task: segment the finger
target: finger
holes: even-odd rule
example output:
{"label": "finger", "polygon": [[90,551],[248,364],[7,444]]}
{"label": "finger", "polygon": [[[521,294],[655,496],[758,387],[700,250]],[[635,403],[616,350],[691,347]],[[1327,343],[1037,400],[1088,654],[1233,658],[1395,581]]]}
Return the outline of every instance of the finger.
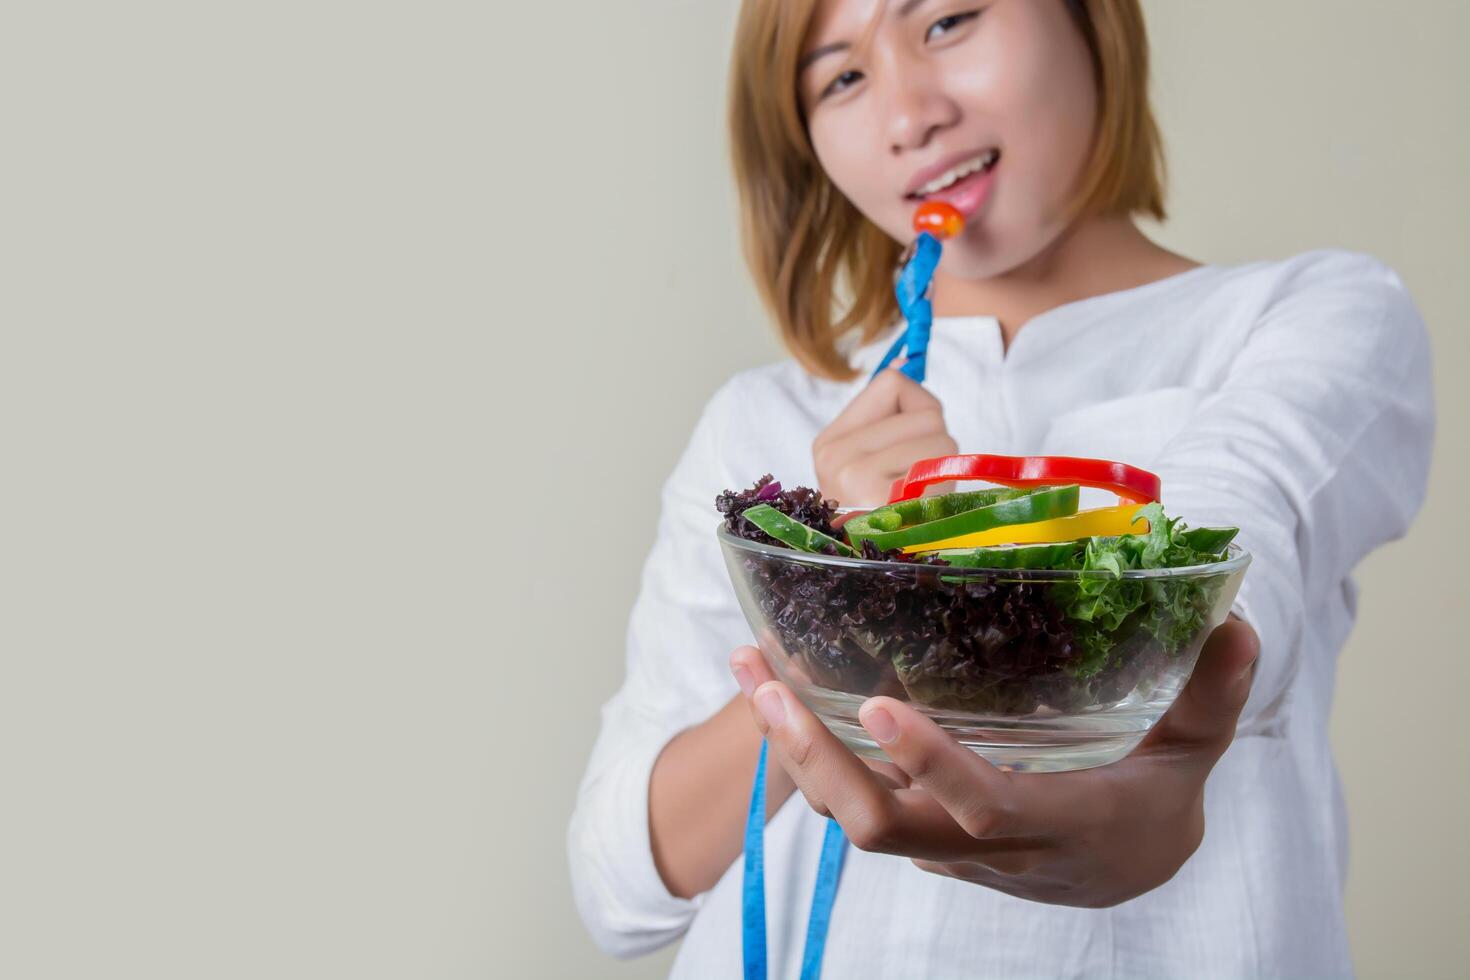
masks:
{"label": "finger", "polygon": [[846,818],[858,822],[884,819],[892,802],[890,791],[867,766],[778,680],[761,684],[750,698],[752,715],[774,754],[813,807],[842,821]]}
{"label": "finger", "polygon": [[823,432],[821,440],[830,439],[867,426],[879,419],[902,412],[919,412],[929,410],[942,410],[942,406],[934,395],[895,368],[889,368],[882,372],[856,396]]}
{"label": "finger", "polygon": [[911,779],[902,769],[889,762],[863,757],[862,762],[891,788],[898,789],[908,788],[911,784]]}
{"label": "finger", "polygon": [[1042,865],[1045,856],[1040,854],[1021,854],[1014,859],[1001,862],[1005,869],[995,867],[990,864],[970,861],[944,862],[940,861],[914,860],[913,864],[923,871],[992,888],[1010,894],[1018,894],[1025,898],[1034,894],[1034,887],[1029,887],[1030,883],[1015,880],[1024,876],[1030,876],[1034,869]]}
{"label": "finger", "polygon": [[1259,653],[1259,640],[1253,628],[1241,620],[1231,619],[1214,630],[1206,641],[1189,682],[1169,710],[1150,732],[1136,751],[1143,752],[1182,748],[1199,750],[1211,766],[1233,739],[1236,723],[1249,695],[1255,663]]}
{"label": "finger", "polygon": [[859,711],[860,721],[887,756],[910,776],[913,784],[930,794],[966,833],[980,842],[1013,839],[1045,840],[1089,830],[1111,819],[1115,794],[1106,781],[1089,772],[1033,774],[1006,774],[951,737],[927,717],[907,705],[888,697],[870,698]]}
{"label": "finger", "polygon": [[754,716],[775,758],[816,812],[836,818],[848,839],[861,850],[937,860],[981,860],[1044,847],[1046,842],[1037,838],[979,841],[956,822],[950,812],[925,790],[895,787],[842,744],[785,686],[777,682],[760,685],[751,701]]}
{"label": "finger", "polygon": [[1055,851],[1055,841],[1037,836],[979,840],[964,830],[935,798],[922,788],[913,786],[894,791],[896,833],[888,845],[869,848],[910,858],[949,862],[964,861],[1008,867],[1021,861],[1034,862]]}
{"label": "finger", "polygon": [[859,721],[894,763],[908,773],[914,784],[928,792],[970,836],[979,839],[1012,836],[1016,825],[1005,775],[945,733],[930,720],[892,698],[871,698],[860,708]]}
{"label": "finger", "polygon": [[775,679],[760,650],[753,646],[746,645],[737,648],[730,657],[730,668],[743,694],[748,697],[760,686],[768,681]]}
{"label": "finger", "polygon": [[955,491],[957,485],[956,481],[949,481],[941,483],[932,484],[924,489],[921,495],[925,497],[936,496],[941,496]]}
{"label": "finger", "polygon": [[[894,478],[906,476],[913,463],[918,460],[957,453],[957,443],[947,431],[941,430],[925,434],[905,442],[887,446],[849,464],[860,468],[863,472],[880,474],[890,482]],[[886,483],[883,488],[885,501],[889,488]]]}
{"label": "finger", "polygon": [[824,469],[824,463],[863,456],[887,447],[946,430],[943,415],[938,409],[903,413],[878,419],[861,428],[823,440],[821,447],[813,452],[818,471]]}
{"label": "finger", "polygon": [[968,862],[945,862],[921,859],[913,859],[912,863],[919,869],[928,873],[965,880],[970,880],[964,873]]}
{"label": "finger", "polygon": [[917,860],[912,861],[921,870],[983,884],[994,884],[1005,878],[1012,878],[1032,874],[1045,865],[1052,854],[1042,849],[1030,848],[989,855],[980,861],[968,860],[948,862]]}
{"label": "finger", "polygon": [[768,626],[759,630],[756,645],[761,656],[754,662],[759,671],[755,676],[754,687],[770,679],[780,679],[786,682],[809,685],[813,682],[801,658],[790,654],[777,633]]}
{"label": "finger", "polygon": [[896,778],[888,772],[872,769],[873,773],[880,783],[884,787],[891,791],[901,790],[907,788],[907,778],[901,776]]}
{"label": "finger", "polygon": [[859,850],[934,861],[1008,861],[1013,854],[1044,850],[1051,842],[1035,838],[977,840],[956,823],[951,814],[925,790],[911,787],[890,787],[891,802],[887,809],[877,812],[851,811],[841,806],[829,813],[843,828],[845,835]]}
{"label": "finger", "polygon": [[[873,488],[872,455],[896,446],[910,447],[924,440],[947,437],[942,416],[937,410],[888,416],[834,439],[817,441],[813,447],[813,461],[819,484],[825,495],[838,499],[845,505],[861,502],[878,504],[887,500],[889,486],[885,483],[875,498]],[[899,466],[905,471],[917,456],[911,456],[915,449],[905,449]],[[879,475],[889,483],[896,474],[885,473]]]}
{"label": "finger", "polygon": [[751,700],[756,722],[769,743],[772,754],[816,812],[837,819],[849,841],[861,850],[938,859],[972,857],[977,845],[932,798],[920,791],[892,787],[836,738],[785,686],[777,682],[760,686]]}
{"label": "finger", "polygon": [[881,450],[869,455],[849,460],[843,467],[827,477],[831,487],[830,492],[825,485],[824,490],[839,499],[842,504],[850,506],[870,505],[878,506],[887,501],[893,482],[906,475],[910,467],[915,461],[931,457],[951,454],[957,451],[956,443],[948,433],[941,431]]}

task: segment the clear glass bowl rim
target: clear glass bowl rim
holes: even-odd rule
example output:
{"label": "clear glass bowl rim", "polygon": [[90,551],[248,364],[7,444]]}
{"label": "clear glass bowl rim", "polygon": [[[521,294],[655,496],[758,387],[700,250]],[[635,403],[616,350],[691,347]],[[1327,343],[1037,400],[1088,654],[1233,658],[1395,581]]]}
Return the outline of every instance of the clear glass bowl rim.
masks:
{"label": "clear glass bowl rim", "polygon": [[[1074,570],[937,566],[818,554],[756,542],[735,536],[720,523],[715,530],[723,546],[779,560],[854,569],[865,569],[892,574],[910,571],[914,574],[939,571],[945,575],[990,580],[1001,578],[1011,581],[1074,581],[1097,578],[1115,581],[1120,577],[1106,570]],[[1232,543],[1226,549],[1227,558],[1219,562],[1169,568],[1124,570],[1120,575],[1122,580],[1145,580],[1226,575],[1248,567],[1252,559],[1251,554]]]}

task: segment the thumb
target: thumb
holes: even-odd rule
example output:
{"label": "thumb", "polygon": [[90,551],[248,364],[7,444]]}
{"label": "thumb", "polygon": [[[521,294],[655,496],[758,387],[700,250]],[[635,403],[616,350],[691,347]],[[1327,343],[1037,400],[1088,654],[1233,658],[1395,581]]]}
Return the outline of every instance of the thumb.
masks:
{"label": "thumb", "polygon": [[1144,740],[1140,748],[1195,746],[1213,750],[1212,763],[1229,745],[1234,736],[1236,723],[1250,692],[1259,646],[1257,634],[1250,625],[1232,616],[1208,637],[1190,679],[1170,709]]}

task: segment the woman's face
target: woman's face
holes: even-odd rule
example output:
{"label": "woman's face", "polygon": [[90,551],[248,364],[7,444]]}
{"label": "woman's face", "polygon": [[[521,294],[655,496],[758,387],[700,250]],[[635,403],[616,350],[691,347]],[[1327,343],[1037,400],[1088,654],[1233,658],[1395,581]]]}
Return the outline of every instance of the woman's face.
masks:
{"label": "woman's face", "polygon": [[944,272],[973,280],[1007,273],[1038,255],[1065,230],[1066,212],[1090,150],[1097,103],[1092,63],[1084,37],[1061,0],[820,0],[808,31],[798,83],[813,146],[830,180],[863,214],[898,241],[910,241],[912,213],[923,199],[947,200],[967,216],[965,232],[945,249]]}

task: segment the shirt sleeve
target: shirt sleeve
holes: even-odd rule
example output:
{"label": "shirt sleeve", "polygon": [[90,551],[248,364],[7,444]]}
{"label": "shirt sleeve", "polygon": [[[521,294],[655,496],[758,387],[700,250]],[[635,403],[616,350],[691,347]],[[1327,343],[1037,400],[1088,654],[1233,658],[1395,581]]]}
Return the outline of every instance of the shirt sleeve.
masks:
{"label": "shirt sleeve", "polygon": [[667,890],[653,863],[648,826],[648,795],[651,770],[662,749],[677,732],[710,718],[738,689],[727,668],[730,651],[751,638],[727,574],[715,534],[719,518],[712,503],[720,490],[731,486],[721,454],[722,434],[734,396],[731,382],[713,396],[664,489],[655,541],[645,564],[627,635],[627,661],[624,685],[603,708],[601,729],[579,791],[568,834],[570,870],[577,909],[598,946],[616,957],[649,953],[682,935],[700,902],[676,897]]}
{"label": "shirt sleeve", "polygon": [[1265,724],[1280,714],[1299,666],[1307,612],[1348,589],[1353,567],[1374,548],[1404,535],[1425,496],[1434,425],[1430,356],[1426,327],[1397,275],[1368,256],[1317,252],[1282,281],[1261,310],[1222,387],[1203,402],[1188,426],[1162,450],[1159,467],[1169,512],[1185,515],[1192,526],[1231,525],[1240,527],[1239,543],[1253,554],[1234,611],[1255,628],[1262,642],[1253,689],[1241,720],[1242,730]]}

